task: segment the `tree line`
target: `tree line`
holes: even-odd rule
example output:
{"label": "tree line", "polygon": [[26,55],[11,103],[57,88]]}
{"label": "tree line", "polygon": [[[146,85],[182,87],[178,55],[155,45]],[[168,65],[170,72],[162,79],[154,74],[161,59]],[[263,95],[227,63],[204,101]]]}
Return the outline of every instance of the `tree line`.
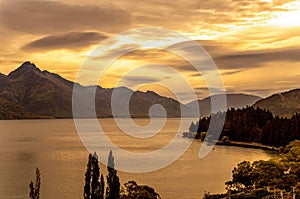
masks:
{"label": "tree line", "polygon": [[[108,173],[106,177],[106,184],[105,182],[103,174],[101,174],[97,154],[89,154],[88,159],[87,168],[85,174],[85,182],[83,190],[83,198],[86,199],[161,199],[160,195],[156,192],[153,188],[146,185],[138,185],[135,181],[131,180],[126,183],[121,187],[119,178],[117,174],[117,170],[115,168],[115,164],[114,157],[111,150],[108,157],[107,168]],[[36,172],[36,177],[35,182],[31,181],[29,185],[30,190],[29,197],[31,199],[40,199],[41,179],[41,174],[39,169],[37,167]]]}
{"label": "tree line", "polygon": [[[252,142],[259,143],[265,145],[278,147],[287,145],[290,142],[297,139],[300,139],[300,114],[295,114],[290,118],[283,118],[273,115],[270,111],[259,108],[249,107],[241,109],[235,109],[233,108],[226,111],[228,112],[220,112],[207,117],[200,118],[198,125],[197,133],[195,138],[200,139],[203,132],[207,132],[210,123],[211,117],[222,118],[226,115],[224,126],[220,137],[214,139],[222,140],[223,137],[229,138],[230,141],[243,142]],[[191,129],[195,129],[195,125],[194,122],[191,126]]]}

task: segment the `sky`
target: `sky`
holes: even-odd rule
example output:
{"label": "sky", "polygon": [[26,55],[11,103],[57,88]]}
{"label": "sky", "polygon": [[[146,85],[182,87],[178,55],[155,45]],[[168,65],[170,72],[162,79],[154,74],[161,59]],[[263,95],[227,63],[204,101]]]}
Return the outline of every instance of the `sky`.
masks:
{"label": "sky", "polygon": [[[265,97],[271,94],[300,87],[300,2],[296,0],[181,0],[174,1],[158,0],[117,0],[113,1],[77,0],[0,0],[0,72],[6,74],[15,69],[25,61],[32,61],[41,69],[60,74],[64,78],[75,81],[79,70],[94,55],[97,48],[106,42],[106,46],[97,55],[97,61],[101,63],[108,59],[114,58],[118,52],[127,52],[113,62],[103,75],[99,79],[98,84],[105,88],[120,86],[125,86],[135,90],[152,90],[162,95],[172,97],[179,95],[184,103],[192,99],[185,91],[184,82],[188,83],[193,89],[198,98],[203,98],[209,95],[208,88],[219,90],[212,85],[208,85],[204,76],[210,72],[204,68],[200,73],[194,69],[190,62],[168,51],[168,46],[180,45],[185,42],[184,37],[196,42],[205,49],[216,65],[224,84],[224,90],[229,93],[245,93]],[[144,27],[163,28],[171,31],[156,31],[141,35],[136,31],[131,30]],[[91,83],[87,77],[78,81],[85,85]],[[147,42],[152,44],[153,48],[143,49]],[[189,53],[198,58],[190,49],[183,53]],[[100,64],[96,70],[102,70],[104,66]],[[185,37],[177,36],[173,31]]]}

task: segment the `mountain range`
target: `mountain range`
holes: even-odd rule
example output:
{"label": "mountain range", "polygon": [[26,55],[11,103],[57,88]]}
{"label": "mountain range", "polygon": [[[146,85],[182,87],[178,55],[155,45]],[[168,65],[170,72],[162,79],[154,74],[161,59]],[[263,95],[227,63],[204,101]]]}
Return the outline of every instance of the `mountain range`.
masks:
{"label": "mountain range", "polygon": [[[113,91],[117,91],[120,96],[119,106],[121,110],[124,104],[122,94],[127,94],[131,95],[129,105],[130,115],[113,115],[116,117],[140,117],[142,118],[149,117],[149,109],[155,104],[159,104],[165,108],[167,117],[173,118],[177,118],[181,117],[181,107],[186,116],[189,116],[188,112],[193,113],[192,108],[195,103],[199,104],[201,116],[206,116],[210,114],[210,97],[186,104],[183,104],[171,98],[165,97],[151,91],[144,92],[138,91],[133,91],[125,87],[113,88],[103,88],[99,86],[83,86],[65,79],[57,74],[46,71],[41,71],[35,64],[28,62],[24,62],[21,66],[7,75],[0,74],[0,119],[20,119],[43,118],[72,118],[72,94],[74,84],[78,87],[83,96],[96,90],[95,101],[96,116],[100,118],[112,117],[111,101]],[[277,113],[285,115],[299,111],[297,100],[299,101],[299,90],[295,90],[296,94],[283,94],[278,101],[278,96],[262,99],[258,96],[242,94],[227,94],[227,103],[229,108],[240,108],[252,105],[274,110]],[[275,108],[277,103],[281,104],[290,97],[294,97],[292,101],[284,105],[295,107],[287,109],[278,105],[279,108]],[[92,115],[84,115],[83,113],[82,117],[92,117]],[[221,97],[216,95],[211,97],[217,99]],[[157,114],[153,117],[160,117],[163,115]],[[93,108],[88,106],[80,108]],[[78,101],[83,99],[74,99]],[[287,114],[285,110],[289,111]]]}
{"label": "mountain range", "polygon": [[[7,75],[0,74],[0,119],[27,118],[72,118],[72,95],[74,83],[65,79],[58,75],[47,71],[42,71],[33,64],[29,62],[25,62],[18,68]],[[165,107],[168,117],[180,117],[180,103],[173,99],[161,96],[151,91],[145,92],[136,91],[136,92],[124,87],[121,87],[117,90],[125,92],[131,92],[132,96],[130,102],[130,113],[132,117],[148,117],[148,111],[151,106],[155,104],[160,104]],[[96,97],[95,96],[96,114],[99,118],[107,117],[112,117],[111,104],[110,106],[113,89],[106,89],[96,85]],[[82,92],[88,93],[94,90],[95,86],[82,86],[78,84],[81,88]]]}

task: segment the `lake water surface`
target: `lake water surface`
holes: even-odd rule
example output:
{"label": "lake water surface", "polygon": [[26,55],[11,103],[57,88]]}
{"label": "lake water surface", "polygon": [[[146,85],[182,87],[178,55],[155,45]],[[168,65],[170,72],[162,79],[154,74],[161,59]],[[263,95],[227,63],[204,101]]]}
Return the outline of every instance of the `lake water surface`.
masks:
{"label": "lake water surface", "polygon": [[[29,192],[28,185],[30,181],[34,179],[35,168],[39,167],[42,176],[41,195],[41,199],[78,199],[82,198],[84,179],[84,175],[86,167],[88,152],[83,145],[76,131],[73,120],[21,120],[17,121],[0,121],[0,199],[16,198],[20,199],[27,198]],[[224,146],[215,146],[215,150],[203,159],[199,159],[198,155],[201,143],[195,140],[190,147],[178,160],[167,167],[154,172],[138,174],[118,172],[122,184],[130,180],[134,180],[141,184],[146,184],[153,187],[161,195],[163,199],[172,199],[176,198],[181,199],[201,199],[205,190],[211,192],[225,192],[224,182],[231,178],[231,171],[236,164],[244,160],[252,161],[262,159],[270,159],[273,155],[268,152],[262,150]],[[147,152],[158,149],[168,143],[178,129],[179,119],[168,119],[162,131],[156,136],[149,139],[134,139],[121,132],[112,119],[100,119],[99,122],[103,128],[106,134],[112,142],[126,150],[140,153]],[[147,119],[134,119],[138,124],[145,125],[149,122]],[[104,165],[101,165],[101,170],[106,176],[106,169]]]}

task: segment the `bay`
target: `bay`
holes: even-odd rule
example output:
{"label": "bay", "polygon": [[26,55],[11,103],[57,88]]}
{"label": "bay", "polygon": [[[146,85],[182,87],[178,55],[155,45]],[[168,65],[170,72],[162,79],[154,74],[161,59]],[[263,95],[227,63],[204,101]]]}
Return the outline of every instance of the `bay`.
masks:
{"label": "bay", "polygon": [[[81,141],[76,130],[73,119],[64,119],[60,120],[0,120],[0,199],[28,198],[29,191],[28,186],[29,182],[34,179],[35,168],[38,167],[41,171],[42,184],[41,187],[41,199],[70,199],[83,198],[84,175],[86,167],[88,152]],[[138,174],[119,171],[118,174],[122,184],[130,180],[134,180],[141,184],[145,184],[152,187],[165,199],[181,198],[200,199],[205,191],[213,193],[225,191],[224,182],[230,180],[233,167],[238,163],[244,160],[254,161],[262,159],[267,160],[275,155],[264,150],[224,146],[215,146],[208,156],[200,160],[198,155],[201,144],[199,141],[194,141],[188,149],[179,159],[168,166],[159,170],[152,172]],[[116,124],[113,119],[100,119],[99,123],[105,132],[106,136],[116,145],[125,150],[137,153],[143,153],[159,149],[168,143],[175,135],[179,127],[180,119],[168,119],[160,133],[150,138],[144,139],[133,138],[125,134]],[[149,124],[149,119],[133,119],[136,123],[142,126]],[[102,172],[106,175],[106,167],[102,163],[100,166]]]}

